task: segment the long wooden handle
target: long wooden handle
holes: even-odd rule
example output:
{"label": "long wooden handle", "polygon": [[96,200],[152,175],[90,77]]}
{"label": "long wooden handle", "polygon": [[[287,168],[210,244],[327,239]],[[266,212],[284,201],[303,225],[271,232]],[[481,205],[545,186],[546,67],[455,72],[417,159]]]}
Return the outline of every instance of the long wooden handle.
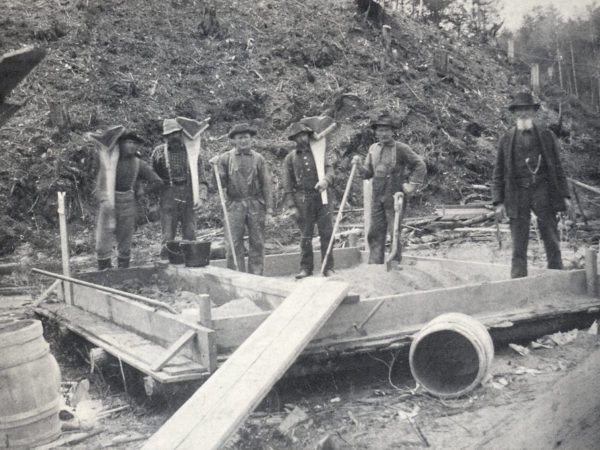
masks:
{"label": "long wooden handle", "polygon": [[224,216],[225,228],[229,242],[234,263],[237,271],[239,267],[232,237],[231,231],[226,204],[219,171],[217,164],[213,164],[213,168],[215,173],[219,195],[223,211]]}
{"label": "long wooden handle", "polygon": [[97,290],[106,292],[132,299],[154,306],[163,308],[174,314],[179,314],[177,311],[167,304],[162,302],[134,294],[92,283],[66,276],[58,274],[35,268],[30,271],[61,280],[84,286],[93,288]]}
{"label": "long wooden handle", "polygon": [[352,167],[345,189],[341,203],[338,212],[326,253],[323,259],[321,268],[320,273],[323,274],[324,272],[328,257],[332,249],[335,238],[335,235],[342,217],[344,208],[351,186],[352,181],[357,167],[357,163],[353,163]]}

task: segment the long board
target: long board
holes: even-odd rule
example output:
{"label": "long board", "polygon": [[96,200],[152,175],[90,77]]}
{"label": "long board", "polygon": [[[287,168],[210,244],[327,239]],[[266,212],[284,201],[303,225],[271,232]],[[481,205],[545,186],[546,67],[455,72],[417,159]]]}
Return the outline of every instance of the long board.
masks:
{"label": "long board", "polygon": [[182,407],[148,440],[142,449],[217,449],[223,444],[242,422],[248,413],[253,410],[293,362],[345,297],[348,291],[348,284],[319,278],[302,280],[299,286],[256,330]]}

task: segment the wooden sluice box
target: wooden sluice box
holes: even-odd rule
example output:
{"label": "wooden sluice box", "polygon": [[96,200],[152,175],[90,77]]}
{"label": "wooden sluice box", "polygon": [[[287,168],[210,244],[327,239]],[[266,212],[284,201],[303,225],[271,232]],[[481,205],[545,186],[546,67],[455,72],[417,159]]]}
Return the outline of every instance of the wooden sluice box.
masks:
{"label": "wooden sluice box", "polygon": [[[72,304],[44,302],[35,311],[43,316],[56,319],[71,330],[159,382],[166,383],[205,379],[254,332],[279,304],[300,286],[291,275],[298,270],[299,254],[268,255],[265,260],[265,277],[227,270],[222,260],[212,261],[208,267],[194,268],[160,263],[154,266],[76,274],[75,278],[86,284],[72,283]],[[560,271],[533,269],[529,277],[513,280],[509,279],[509,267],[504,265],[443,259],[405,256],[398,269],[387,273],[385,265],[366,265],[366,254],[355,248],[335,249],[336,274],[332,279],[348,283],[348,293],[303,351],[302,356],[326,357],[398,347],[409,344],[413,335],[428,322],[444,312],[460,312],[473,316],[486,325],[493,336],[509,333],[512,339],[518,339],[523,329],[551,332],[563,325],[566,317],[598,316],[600,299],[586,294],[586,274],[584,270]],[[157,287],[154,301],[165,303],[165,307],[145,303],[135,299],[153,288]],[[320,256],[315,254],[315,267],[320,267]],[[109,287],[111,292],[104,291],[101,287]]]}

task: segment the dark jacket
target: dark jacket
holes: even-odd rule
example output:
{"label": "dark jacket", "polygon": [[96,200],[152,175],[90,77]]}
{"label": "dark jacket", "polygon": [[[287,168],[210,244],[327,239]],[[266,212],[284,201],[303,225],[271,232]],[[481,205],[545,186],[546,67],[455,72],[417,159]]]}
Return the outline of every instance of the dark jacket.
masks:
{"label": "dark jacket", "polygon": [[[507,216],[513,218],[518,217],[518,201],[519,189],[516,180],[513,162],[513,157],[516,132],[516,127],[510,130],[500,139],[493,177],[492,195],[494,205],[504,203]],[[541,152],[547,166],[550,200],[550,204],[555,212],[567,210],[564,199],[570,196],[567,182],[559,156],[560,148],[559,142],[551,130],[534,123],[533,130],[541,145]]]}
{"label": "dark jacket", "polygon": [[[301,158],[302,152],[296,149],[286,155],[283,165],[283,171],[282,175],[283,179],[284,195],[284,207],[289,208],[296,206],[295,194],[301,192],[304,181],[305,172]],[[334,170],[329,156],[326,152],[325,157],[324,178],[328,184],[328,196],[334,181]],[[308,149],[304,151],[311,155],[313,154]],[[316,195],[318,191],[312,188],[311,189]],[[316,174],[313,174],[316,181],[317,179]]]}

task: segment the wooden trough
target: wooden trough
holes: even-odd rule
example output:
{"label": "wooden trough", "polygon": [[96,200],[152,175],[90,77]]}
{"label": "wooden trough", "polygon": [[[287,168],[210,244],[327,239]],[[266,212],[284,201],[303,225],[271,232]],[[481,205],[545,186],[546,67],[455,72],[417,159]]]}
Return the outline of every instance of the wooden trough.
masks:
{"label": "wooden trough", "polygon": [[[75,278],[87,283],[83,286],[72,282],[73,296],[72,305],[61,303],[43,303],[36,308],[36,313],[56,319],[78,334],[161,383],[168,383],[206,378],[268,318],[273,310],[299,287],[299,283],[286,276],[295,272],[299,259],[298,253],[266,256],[264,277],[224,269],[224,261],[213,261],[208,267],[194,268],[172,265],[164,265],[78,274]],[[361,298],[350,290],[303,351],[303,355],[334,355],[369,351],[410,344],[412,336],[427,322],[444,312],[461,312],[479,319],[494,333],[506,333],[522,324],[541,323],[548,324],[550,319],[563,318],[567,315],[596,314],[600,307],[600,299],[586,294],[586,274],[584,270],[564,271],[534,270],[530,277],[513,280],[508,279],[509,268],[505,265],[405,256],[402,264],[433,273],[451,270],[455,273],[477,274],[487,281],[459,285],[434,289],[413,291],[377,297]],[[256,312],[224,315],[210,314],[210,306],[200,308],[204,315],[174,314],[159,307],[126,297],[128,293],[103,292],[102,287],[118,285],[133,278],[144,283],[156,277],[181,289],[197,293],[200,299],[208,295],[213,304],[221,305],[244,297],[259,306]],[[358,248],[335,250],[336,267],[340,270],[361,264],[366,257]],[[315,268],[320,263],[316,255]]]}

